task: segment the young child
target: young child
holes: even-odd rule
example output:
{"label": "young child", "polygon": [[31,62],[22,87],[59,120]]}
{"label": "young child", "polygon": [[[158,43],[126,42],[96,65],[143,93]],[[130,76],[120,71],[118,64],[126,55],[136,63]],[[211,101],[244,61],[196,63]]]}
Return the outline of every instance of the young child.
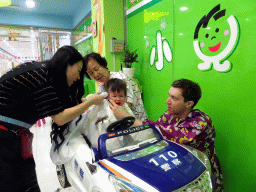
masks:
{"label": "young child", "polygon": [[[94,159],[94,156],[90,148],[91,147],[98,148],[98,139],[101,134],[106,133],[106,130],[109,125],[117,120],[109,106],[109,99],[113,100],[117,105],[121,106],[125,106],[128,112],[132,116],[134,116],[131,110],[126,103],[126,95],[127,93],[126,84],[123,80],[117,79],[111,79],[106,83],[107,88],[108,98],[104,99],[101,105],[95,105],[85,112],[79,117],[75,119],[69,123],[69,131],[64,134],[65,139],[63,143],[58,150],[54,150],[55,143],[53,143],[50,153],[51,158],[54,164],[58,165],[65,164],[65,166],[70,167],[74,165],[74,161],[79,162],[84,162],[78,165],[84,169],[88,169],[86,162],[92,163]],[[110,140],[109,145],[114,147],[118,147],[118,143]],[[73,185],[73,183],[70,184],[76,189],[77,185]],[[90,140],[91,146],[90,146],[86,140]],[[122,145],[122,141],[120,141],[120,146]]]}
{"label": "young child", "polygon": [[[96,116],[92,119],[90,119],[91,122],[88,128],[84,127],[84,135],[86,135],[93,147],[98,147],[98,138],[101,134],[106,133],[106,130],[109,125],[117,120],[110,108],[109,105],[109,101],[110,99],[114,101],[117,105],[126,107],[126,109],[131,116],[135,116],[134,115],[131,110],[126,103],[126,97],[127,91],[126,84],[123,80],[115,78],[109,80],[106,84],[106,88],[108,95],[107,99],[104,99],[103,103],[101,105],[95,106],[94,110],[91,111],[91,115],[92,114]],[[85,123],[80,122],[77,124],[83,124]]]}
{"label": "young child", "polygon": [[[122,106],[125,104],[126,97],[127,95],[127,91],[126,84],[123,80],[115,78],[111,79],[106,83],[106,88],[108,95],[107,100],[109,101],[110,99],[114,101],[117,105]],[[96,121],[95,125],[99,123],[99,122],[103,120],[101,118]],[[107,101],[106,103],[108,103]]]}
{"label": "young child", "polygon": [[96,105],[92,107],[87,111],[85,112],[79,117],[75,119],[69,123],[69,132],[64,135],[65,139],[64,143],[62,145],[58,151],[54,151],[54,142],[51,151],[51,157],[52,161],[56,164],[63,164],[75,155],[78,146],[86,143],[82,135],[86,136],[90,143],[92,147],[98,148],[98,139],[101,134],[106,133],[106,130],[109,125],[117,120],[109,106],[109,99],[113,100],[117,105],[124,106],[126,107],[126,109],[131,116],[135,116],[134,115],[131,110],[125,102],[126,100],[126,95],[127,91],[126,84],[123,80],[114,78],[116,79],[111,79],[106,83],[106,89],[108,94],[108,98],[104,99],[101,105]]}
{"label": "young child", "polygon": [[127,94],[127,88],[125,81],[122,80],[117,78],[113,78],[108,81],[106,85],[106,89],[109,95],[108,96],[108,100],[111,99],[118,105],[121,106],[125,103],[126,98]]}

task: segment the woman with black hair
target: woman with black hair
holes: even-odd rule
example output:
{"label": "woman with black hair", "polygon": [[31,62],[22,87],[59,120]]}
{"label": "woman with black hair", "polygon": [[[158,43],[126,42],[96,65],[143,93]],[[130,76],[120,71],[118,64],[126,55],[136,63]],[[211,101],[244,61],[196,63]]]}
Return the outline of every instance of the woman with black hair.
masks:
{"label": "woman with black hair", "polygon": [[[53,142],[55,142],[57,148],[62,144],[64,135],[68,130],[67,123],[76,118],[91,106],[101,104],[104,97],[96,93],[86,101],[82,102],[82,97],[84,93],[83,82],[85,71],[83,57],[73,46],[64,46],[59,49],[50,60],[42,62],[30,62],[22,64],[7,73],[0,78],[0,187],[1,191],[10,192],[23,192],[40,191],[36,177],[35,164],[32,153],[32,144],[33,134],[28,130],[37,120],[48,116],[52,116],[53,122],[51,136]],[[59,136],[60,140],[56,140]]]}

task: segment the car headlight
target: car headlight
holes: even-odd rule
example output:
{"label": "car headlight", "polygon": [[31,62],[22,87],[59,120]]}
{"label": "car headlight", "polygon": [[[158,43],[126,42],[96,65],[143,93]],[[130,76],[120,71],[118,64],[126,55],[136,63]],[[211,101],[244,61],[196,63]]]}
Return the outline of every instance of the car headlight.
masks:
{"label": "car headlight", "polygon": [[177,190],[174,191],[176,192],[212,192],[212,188],[211,173],[211,167],[210,162],[208,158],[205,154],[200,151],[189,146],[182,146],[188,149],[191,152],[206,166],[206,170],[196,179],[187,185]]}
{"label": "car headlight", "polygon": [[135,185],[128,181],[126,181],[120,178],[113,175],[109,174],[109,179],[110,181],[114,186],[116,190],[116,192],[146,192],[137,186],[135,186]]}
{"label": "car headlight", "polygon": [[210,175],[211,173],[211,167],[210,162],[207,156],[207,155],[200,151],[196,149],[186,145],[184,147],[186,148],[196,156],[206,167],[206,170],[209,171]]}

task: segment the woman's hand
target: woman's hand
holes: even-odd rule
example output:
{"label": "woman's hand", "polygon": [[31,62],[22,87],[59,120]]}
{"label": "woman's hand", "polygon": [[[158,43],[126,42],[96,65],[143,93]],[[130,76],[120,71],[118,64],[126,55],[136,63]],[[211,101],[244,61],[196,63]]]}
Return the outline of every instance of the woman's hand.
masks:
{"label": "woman's hand", "polygon": [[120,119],[126,117],[131,115],[127,112],[125,105],[120,106],[116,104],[113,100],[110,99],[110,105],[109,103],[110,108],[117,119]]}
{"label": "woman's hand", "polygon": [[82,103],[83,102],[87,101],[87,98],[81,98]]}
{"label": "woman's hand", "polygon": [[51,116],[55,123],[61,126],[71,121],[83,113],[87,110],[93,105],[100,105],[103,101],[104,98],[99,92],[94,94],[81,103],[73,107],[68,108],[61,112],[55,115],[53,115]]}
{"label": "woman's hand", "polygon": [[100,105],[103,101],[104,98],[101,94],[100,96],[100,92],[99,92],[97,93],[96,93],[92,95],[87,99],[88,101],[89,102],[93,105]]}

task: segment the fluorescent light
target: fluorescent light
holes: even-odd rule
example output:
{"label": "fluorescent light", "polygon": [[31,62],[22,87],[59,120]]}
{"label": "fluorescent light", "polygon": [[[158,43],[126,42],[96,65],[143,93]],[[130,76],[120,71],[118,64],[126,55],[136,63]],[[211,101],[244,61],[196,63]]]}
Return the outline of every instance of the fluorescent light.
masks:
{"label": "fluorescent light", "polygon": [[28,8],[34,8],[35,6],[35,2],[32,0],[26,0],[25,4],[27,7]]}
{"label": "fluorescent light", "polygon": [[181,11],[185,11],[188,10],[188,7],[181,7],[180,9]]}

